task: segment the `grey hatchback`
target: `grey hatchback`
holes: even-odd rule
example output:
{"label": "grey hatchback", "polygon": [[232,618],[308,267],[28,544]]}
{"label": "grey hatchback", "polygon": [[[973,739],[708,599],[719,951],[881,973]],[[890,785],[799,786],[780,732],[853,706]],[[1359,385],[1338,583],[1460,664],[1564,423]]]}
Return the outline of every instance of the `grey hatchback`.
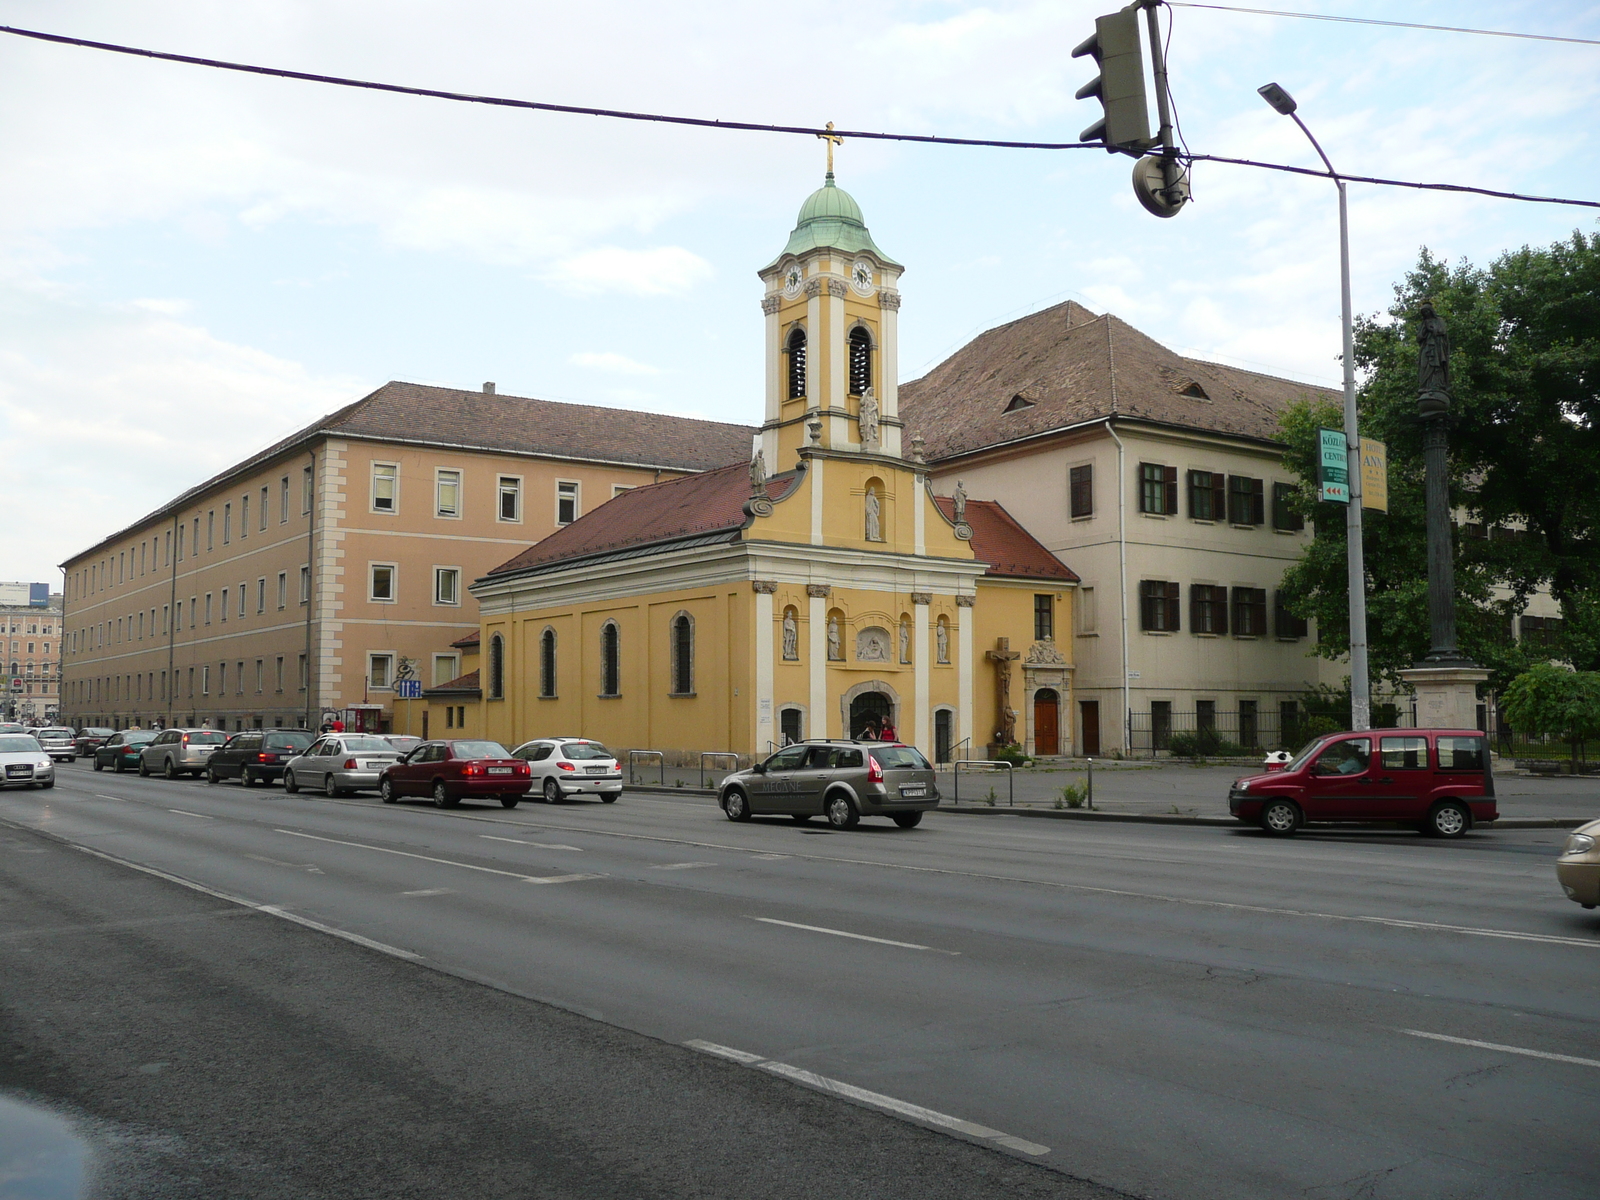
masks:
{"label": "grey hatchback", "polygon": [[729,819],[742,822],[757,814],[784,814],[801,823],[820,813],[837,829],[856,827],[861,816],[887,816],[905,830],[919,825],[924,812],[937,806],[940,799],[934,770],[917,748],[897,743],[815,740],[784,747],[763,762],[724,778],[718,802]]}

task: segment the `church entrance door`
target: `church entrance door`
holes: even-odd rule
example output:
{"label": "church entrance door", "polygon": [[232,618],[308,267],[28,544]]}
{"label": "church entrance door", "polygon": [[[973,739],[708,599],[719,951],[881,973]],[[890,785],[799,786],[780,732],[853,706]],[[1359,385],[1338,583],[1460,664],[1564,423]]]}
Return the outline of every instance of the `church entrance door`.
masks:
{"label": "church entrance door", "polygon": [[888,696],[879,692],[866,692],[854,699],[850,706],[850,737],[859,739],[876,736],[886,723],[892,723],[892,705]]}
{"label": "church entrance door", "polygon": [[1055,689],[1041,688],[1034,693],[1034,753],[1041,756],[1054,756],[1060,754],[1059,735],[1059,698]]}

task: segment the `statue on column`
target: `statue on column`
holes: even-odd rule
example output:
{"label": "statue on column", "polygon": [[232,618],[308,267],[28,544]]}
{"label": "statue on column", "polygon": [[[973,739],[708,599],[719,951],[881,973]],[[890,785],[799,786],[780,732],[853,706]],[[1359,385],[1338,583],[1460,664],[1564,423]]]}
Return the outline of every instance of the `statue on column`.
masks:
{"label": "statue on column", "polygon": [[1419,353],[1419,414],[1424,417],[1448,411],[1451,401],[1451,388],[1449,372],[1449,339],[1444,320],[1438,314],[1431,299],[1424,299],[1420,304],[1418,337]]}

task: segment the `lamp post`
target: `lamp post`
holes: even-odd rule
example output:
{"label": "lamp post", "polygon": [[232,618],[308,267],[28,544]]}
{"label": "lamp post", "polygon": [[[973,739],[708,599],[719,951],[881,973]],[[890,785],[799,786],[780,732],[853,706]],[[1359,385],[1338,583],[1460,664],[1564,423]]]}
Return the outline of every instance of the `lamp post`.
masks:
{"label": "lamp post", "polygon": [[1343,357],[1344,430],[1347,442],[1347,462],[1350,496],[1346,516],[1349,628],[1353,729],[1364,730],[1371,727],[1371,709],[1365,601],[1360,444],[1357,415],[1353,353],[1353,327],[1346,185],[1311,132],[1296,113],[1297,103],[1278,83],[1268,83],[1257,91],[1278,113],[1290,117],[1304,133],[1324,163],[1338,190],[1340,242]]}

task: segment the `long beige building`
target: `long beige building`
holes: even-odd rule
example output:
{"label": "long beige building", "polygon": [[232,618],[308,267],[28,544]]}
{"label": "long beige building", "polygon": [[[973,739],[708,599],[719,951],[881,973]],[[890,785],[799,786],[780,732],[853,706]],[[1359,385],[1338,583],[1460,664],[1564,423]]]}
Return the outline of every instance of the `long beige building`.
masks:
{"label": "long beige building", "polygon": [[460,675],[458,639],[479,626],[476,602],[466,593],[469,582],[623,490],[748,458],[754,432],[751,427],[495,394],[393,382],[217,475],[66,561],[61,719],[81,725],[209,724],[219,729],[310,725],[335,712],[354,728],[402,729],[424,702],[397,699],[397,683],[415,678],[426,688]]}

